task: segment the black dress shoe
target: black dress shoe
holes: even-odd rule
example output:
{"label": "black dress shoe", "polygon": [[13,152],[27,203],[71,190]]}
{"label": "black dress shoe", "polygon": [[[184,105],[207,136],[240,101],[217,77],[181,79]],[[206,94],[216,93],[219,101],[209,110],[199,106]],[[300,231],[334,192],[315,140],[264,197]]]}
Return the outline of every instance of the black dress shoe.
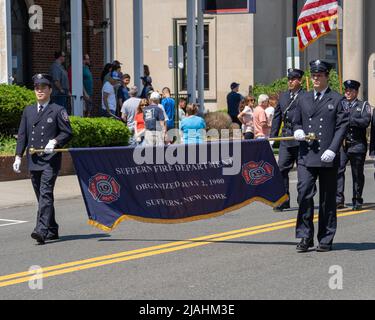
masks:
{"label": "black dress shoe", "polygon": [[296,250],[300,252],[307,252],[309,248],[314,247],[314,243],[313,239],[303,238],[299,244],[297,246]]}
{"label": "black dress shoe", "polygon": [[290,203],[285,203],[273,209],[275,213],[276,212],[283,212],[285,210],[290,209]]}
{"label": "black dress shoe", "polygon": [[342,203],[337,203],[336,206],[337,209],[345,209],[345,205]]}
{"label": "black dress shoe", "polygon": [[360,204],[353,204],[352,210],[355,211],[363,210],[362,209],[362,205]]}
{"label": "black dress shoe", "polygon": [[319,245],[316,249],[317,252],[328,252],[332,250],[332,245],[320,244]]}
{"label": "black dress shoe", "polygon": [[49,235],[44,239],[48,241],[59,240],[59,235],[57,234],[55,235]]}
{"label": "black dress shoe", "polygon": [[38,243],[39,245],[43,245],[45,244],[45,240],[43,236],[36,232],[34,232],[31,234],[31,238],[35,239]]}

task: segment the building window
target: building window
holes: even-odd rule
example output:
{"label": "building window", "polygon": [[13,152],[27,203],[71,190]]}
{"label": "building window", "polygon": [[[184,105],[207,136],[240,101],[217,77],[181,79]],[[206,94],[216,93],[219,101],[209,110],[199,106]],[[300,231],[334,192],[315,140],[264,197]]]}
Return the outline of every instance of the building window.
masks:
{"label": "building window", "polygon": [[[180,75],[181,82],[180,91],[187,91],[187,67],[186,69],[187,63],[187,25],[180,25],[180,35],[179,37],[180,41],[180,45],[182,45],[184,49],[184,69],[181,70]],[[204,28],[204,88],[206,91],[210,90],[209,64],[210,63],[209,58],[209,25],[205,23]]]}
{"label": "building window", "polygon": [[326,60],[333,65],[333,67],[337,72],[338,68],[337,69],[338,61],[338,54],[337,45],[328,44],[327,46],[326,44]]}
{"label": "building window", "polygon": [[12,42],[12,60],[13,68],[12,75],[14,79],[14,84],[22,85],[31,86],[31,54],[29,54],[31,45],[30,32],[27,24],[29,16],[28,11],[26,4],[24,0],[15,0],[11,2]]}

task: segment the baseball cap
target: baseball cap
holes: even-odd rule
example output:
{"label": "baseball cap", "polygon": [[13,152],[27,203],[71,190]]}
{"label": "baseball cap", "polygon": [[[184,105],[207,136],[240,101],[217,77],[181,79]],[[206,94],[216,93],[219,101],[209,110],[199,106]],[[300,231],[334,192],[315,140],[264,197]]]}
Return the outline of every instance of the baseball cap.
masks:
{"label": "baseball cap", "polygon": [[113,71],[111,74],[111,78],[115,80],[121,80],[121,76],[120,75],[117,71]]}
{"label": "baseball cap", "polygon": [[155,91],[151,93],[150,98],[152,100],[160,100],[161,97],[159,93]]}
{"label": "baseball cap", "polygon": [[239,85],[240,87],[240,84],[235,82],[233,82],[230,86],[231,90],[232,90],[238,87]]}

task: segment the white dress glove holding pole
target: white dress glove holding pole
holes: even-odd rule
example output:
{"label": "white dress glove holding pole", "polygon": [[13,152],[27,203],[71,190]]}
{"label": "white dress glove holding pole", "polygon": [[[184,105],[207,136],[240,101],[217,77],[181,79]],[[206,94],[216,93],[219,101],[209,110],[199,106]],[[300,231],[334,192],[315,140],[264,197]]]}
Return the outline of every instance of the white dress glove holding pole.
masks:
{"label": "white dress glove holding pole", "polygon": [[54,151],[54,149],[57,143],[56,140],[50,140],[46,147],[45,148],[44,153],[47,154],[52,154]]}
{"label": "white dress glove holding pole", "polygon": [[326,150],[323,154],[321,158],[321,161],[327,163],[331,163],[335,159],[336,155],[333,151],[330,150]]}
{"label": "white dress glove holding pole", "polygon": [[21,164],[21,157],[17,156],[16,156],[13,166],[13,171],[18,174],[22,172],[20,170]]}
{"label": "white dress glove holding pole", "polygon": [[294,138],[298,141],[305,141],[306,139],[306,135],[304,131],[300,129],[298,130],[296,130],[294,134]]}

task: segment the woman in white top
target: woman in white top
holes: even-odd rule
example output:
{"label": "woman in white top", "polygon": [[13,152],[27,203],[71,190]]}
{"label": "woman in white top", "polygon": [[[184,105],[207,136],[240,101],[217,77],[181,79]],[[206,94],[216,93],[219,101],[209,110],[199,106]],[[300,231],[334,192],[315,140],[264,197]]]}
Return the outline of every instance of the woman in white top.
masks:
{"label": "woman in white top", "polygon": [[241,122],[243,124],[242,127],[244,138],[244,139],[249,140],[255,139],[254,138],[254,132],[253,117],[253,113],[255,105],[256,99],[252,96],[247,96],[241,101],[240,106],[240,112],[238,116],[238,118]]}

